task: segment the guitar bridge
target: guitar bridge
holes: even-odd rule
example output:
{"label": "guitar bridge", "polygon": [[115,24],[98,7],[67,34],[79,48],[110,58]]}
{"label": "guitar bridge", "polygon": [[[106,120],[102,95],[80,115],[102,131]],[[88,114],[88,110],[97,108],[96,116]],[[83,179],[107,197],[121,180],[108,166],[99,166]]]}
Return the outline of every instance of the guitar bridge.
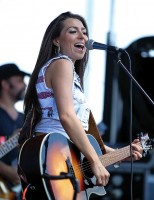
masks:
{"label": "guitar bridge", "polygon": [[[66,173],[68,177],[69,176],[71,182],[75,191],[79,192],[80,191],[79,186],[78,180],[76,179],[73,167],[70,161],[69,156],[66,160],[67,167],[68,169],[68,173]],[[63,174],[62,172],[61,174]]]}

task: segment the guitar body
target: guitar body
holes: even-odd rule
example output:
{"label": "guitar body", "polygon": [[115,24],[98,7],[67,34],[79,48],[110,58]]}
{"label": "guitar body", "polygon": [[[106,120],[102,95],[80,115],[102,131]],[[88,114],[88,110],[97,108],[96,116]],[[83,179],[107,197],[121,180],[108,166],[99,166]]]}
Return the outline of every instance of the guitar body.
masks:
{"label": "guitar body", "polygon": [[0,199],[7,200],[16,200],[17,199],[15,193],[11,191],[9,187],[8,187],[6,182],[1,176],[0,179]]}
{"label": "guitar body", "polygon": [[[0,176],[0,199],[7,200],[16,200],[20,198],[21,191],[21,187],[20,183],[19,185],[12,186],[12,185],[9,181],[4,178]],[[15,148],[18,144],[19,133],[17,129],[16,132],[15,130],[13,136],[12,136],[7,140],[1,143],[0,144],[0,159],[2,158],[8,153]]]}
{"label": "guitar body", "polygon": [[[89,199],[90,195],[95,193],[101,196],[106,193],[104,187],[95,186],[95,179],[91,171],[89,163],[72,142],[68,139],[62,135],[57,133],[42,135],[37,136],[26,141],[23,145],[20,151],[18,164],[19,166],[19,174],[21,174],[21,179],[23,191],[28,184],[32,184],[35,188],[33,192],[27,196],[26,195],[26,200],[32,200],[36,199],[45,200],[73,200],[75,196],[74,195],[75,189],[78,185],[79,190],[75,199],[78,200],[84,200]],[[89,140],[93,146],[99,156],[102,153],[98,144],[94,137],[90,135],[87,135]],[[51,176],[51,178],[60,177],[61,173],[65,173],[67,175],[71,175],[72,179],[68,178],[56,180],[46,178],[42,175],[46,174]]]}

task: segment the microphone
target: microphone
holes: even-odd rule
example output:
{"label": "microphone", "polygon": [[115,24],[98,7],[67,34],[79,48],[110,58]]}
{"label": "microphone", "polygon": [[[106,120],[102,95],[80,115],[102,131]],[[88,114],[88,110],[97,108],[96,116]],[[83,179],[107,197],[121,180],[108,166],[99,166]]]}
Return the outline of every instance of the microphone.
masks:
{"label": "microphone", "polygon": [[91,39],[87,41],[85,45],[88,50],[98,49],[99,50],[107,50],[107,51],[112,53],[123,52],[124,50],[120,48],[113,46],[108,45],[96,42],[93,40]]}

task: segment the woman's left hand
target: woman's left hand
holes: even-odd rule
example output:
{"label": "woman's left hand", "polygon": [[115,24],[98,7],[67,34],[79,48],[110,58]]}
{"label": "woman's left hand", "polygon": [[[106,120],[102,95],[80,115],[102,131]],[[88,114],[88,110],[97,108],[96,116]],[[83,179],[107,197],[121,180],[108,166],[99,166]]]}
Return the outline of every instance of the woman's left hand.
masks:
{"label": "woman's left hand", "polygon": [[[132,143],[132,152],[133,160],[140,160],[142,157],[143,149],[140,143],[139,139],[135,139]],[[129,158],[125,159],[125,161],[129,161],[130,160],[130,156]]]}

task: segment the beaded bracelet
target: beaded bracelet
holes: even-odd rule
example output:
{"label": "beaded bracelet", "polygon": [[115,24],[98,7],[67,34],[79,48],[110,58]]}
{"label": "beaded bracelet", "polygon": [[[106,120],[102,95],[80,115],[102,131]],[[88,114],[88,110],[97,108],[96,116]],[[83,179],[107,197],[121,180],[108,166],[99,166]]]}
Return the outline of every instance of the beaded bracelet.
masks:
{"label": "beaded bracelet", "polygon": [[[119,168],[121,163],[121,161],[116,162],[113,166],[115,167],[113,168]],[[118,148],[117,149],[118,151]]]}
{"label": "beaded bracelet", "polygon": [[119,168],[121,163],[119,160],[118,163],[117,161],[114,165],[113,164],[114,168]]}

